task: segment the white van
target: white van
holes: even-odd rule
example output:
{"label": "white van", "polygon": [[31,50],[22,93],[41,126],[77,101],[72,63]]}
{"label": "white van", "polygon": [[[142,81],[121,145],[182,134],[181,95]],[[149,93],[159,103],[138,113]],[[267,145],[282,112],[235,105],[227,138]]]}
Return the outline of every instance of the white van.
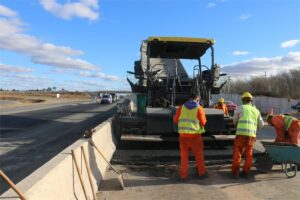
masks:
{"label": "white van", "polygon": [[109,94],[105,94],[107,95],[103,95],[101,99],[101,104],[111,104],[112,102],[112,96]]}

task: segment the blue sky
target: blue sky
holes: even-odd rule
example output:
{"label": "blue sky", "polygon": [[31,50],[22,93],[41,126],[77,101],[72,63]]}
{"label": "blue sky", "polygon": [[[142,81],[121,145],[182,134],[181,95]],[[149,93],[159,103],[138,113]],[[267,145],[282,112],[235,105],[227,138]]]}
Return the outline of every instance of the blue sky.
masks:
{"label": "blue sky", "polygon": [[38,89],[50,87],[64,88],[70,90],[99,90],[108,89],[129,90],[129,86],[126,81],[126,70],[133,70],[133,61],[139,59],[140,42],[150,36],[165,36],[206,37],[215,39],[215,61],[221,65],[223,71],[235,78],[241,78],[253,76],[270,75],[295,68],[300,68],[300,0],[294,0],[131,0],[0,0],[0,88],[9,89]]}

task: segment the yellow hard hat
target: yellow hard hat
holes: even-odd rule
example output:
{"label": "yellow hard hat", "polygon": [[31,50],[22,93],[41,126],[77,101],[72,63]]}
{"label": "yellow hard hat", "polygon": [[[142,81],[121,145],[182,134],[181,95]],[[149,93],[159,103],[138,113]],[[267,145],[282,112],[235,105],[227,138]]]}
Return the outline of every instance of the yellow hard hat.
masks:
{"label": "yellow hard hat", "polygon": [[253,97],[249,92],[244,92],[242,95],[241,99],[246,98],[250,98],[252,101]]}
{"label": "yellow hard hat", "polygon": [[218,102],[223,103],[224,103],[224,98],[219,98]]}

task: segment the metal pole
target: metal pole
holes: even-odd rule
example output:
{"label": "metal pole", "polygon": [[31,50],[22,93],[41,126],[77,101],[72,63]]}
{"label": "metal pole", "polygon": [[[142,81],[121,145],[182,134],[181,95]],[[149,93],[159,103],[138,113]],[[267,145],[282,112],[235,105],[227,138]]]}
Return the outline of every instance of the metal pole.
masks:
{"label": "metal pole", "polygon": [[228,94],[230,94],[231,80],[229,75],[228,78]]}
{"label": "metal pole", "polygon": [[175,59],[175,76],[173,80],[173,93],[172,97],[173,95],[172,102],[172,106],[175,106],[176,92],[176,79],[178,78],[177,63],[177,59]]}
{"label": "metal pole", "polygon": [[150,48],[148,42],[147,43],[147,53],[146,51],[147,59],[147,68],[146,72],[147,80],[147,90],[148,98],[147,100],[148,104],[147,102],[148,106],[150,104],[151,94],[150,94],[151,92],[149,88],[150,86],[149,87],[150,82],[149,78],[150,72],[150,57],[149,59],[150,52]]}
{"label": "metal pole", "polygon": [[[214,49],[212,45],[211,43],[210,49],[211,47],[211,51],[212,63],[210,73],[213,68],[214,70],[214,64],[215,66],[214,59]],[[208,93],[208,97],[209,97],[207,104],[208,102],[208,105],[209,107],[210,95],[211,92],[209,87]],[[211,85],[212,84],[210,81],[210,87]]]}
{"label": "metal pole", "polygon": [[[204,100],[202,94],[201,96],[202,82],[203,82],[202,79],[202,68],[201,63],[201,59],[199,56],[198,60],[199,66],[199,72],[200,84],[199,84],[198,85],[198,89],[197,87],[198,92],[197,90],[199,97],[201,97],[201,100],[204,104]],[[199,83],[199,79],[198,81],[197,79],[198,83]]]}
{"label": "metal pole", "polygon": [[212,61],[212,68],[214,65],[214,50],[213,46],[210,46],[211,50],[211,55],[212,59],[211,57]]}

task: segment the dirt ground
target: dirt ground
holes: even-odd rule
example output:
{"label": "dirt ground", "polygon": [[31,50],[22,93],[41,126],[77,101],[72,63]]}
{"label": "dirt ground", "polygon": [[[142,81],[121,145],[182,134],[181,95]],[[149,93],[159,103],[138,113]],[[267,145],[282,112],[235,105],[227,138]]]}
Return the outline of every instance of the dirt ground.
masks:
{"label": "dirt ground", "polygon": [[125,182],[125,190],[120,190],[120,185],[118,181],[117,176],[110,171],[105,178],[106,180],[99,187],[100,192],[97,194],[98,200],[110,199],[108,200],[120,199],[124,200],[135,199],[165,199],[169,200],[176,199],[202,199],[217,200],[221,199],[225,200],[234,199],[252,200],[263,199],[285,199],[294,200],[299,199],[300,195],[300,176],[289,179],[283,174],[279,165],[274,166],[270,173],[258,173],[253,167],[253,176],[248,179],[243,178],[237,179],[230,178],[230,165],[216,165],[207,167],[209,177],[203,180],[197,179],[195,167],[190,165],[189,174],[189,178],[185,183],[178,180],[178,167],[175,165],[155,166],[151,167],[147,166],[126,166],[122,165],[117,167],[124,172]]}
{"label": "dirt ground", "polygon": [[[43,91],[38,92],[32,91],[34,92],[13,92],[1,91],[0,94],[0,103],[1,108],[15,107],[18,106],[37,104],[44,103],[51,103],[55,101],[81,100],[85,100],[90,99],[91,96],[87,93],[79,92],[41,92]],[[59,93],[60,94],[60,98],[58,100],[56,95]]]}
{"label": "dirt ground", "polygon": [[112,158],[111,163],[124,173],[125,183],[125,190],[121,190],[117,175],[110,170],[106,173],[104,178],[99,187],[98,200],[102,200],[107,199],[111,200],[118,199],[126,200],[135,199],[155,200],[159,199],[174,200],[200,199],[217,200],[233,200],[237,199],[248,200],[268,199],[277,200],[287,199],[292,200],[298,200],[300,196],[300,171],[295,178],[287,178],[285,174],[281,171],[281,165],[274,165],[272,170],[267,173],[259,173],[254,166],[255,159],[264,152],[264,148],[260,141],[267,141],[272,142],[275,138],[274,128],[266,125],[257,134],[259,140],[255,143],[254,150],[254,157],[251,177],[247,179],[243,178],[235,179],[231,179],[232,146],[229,144],[223,147],[211,145],[207,141],[204,145],[205,147],[204,151],[208,174],[208,178],[201,180],[197,177],[195,162],[191,158],[189,164],[189,176],[186,182],[179,181],[179,169],[180,157],[178,143],[166,143],[143,141],[132,141],[122,137],[118,145],[117,150]]}

